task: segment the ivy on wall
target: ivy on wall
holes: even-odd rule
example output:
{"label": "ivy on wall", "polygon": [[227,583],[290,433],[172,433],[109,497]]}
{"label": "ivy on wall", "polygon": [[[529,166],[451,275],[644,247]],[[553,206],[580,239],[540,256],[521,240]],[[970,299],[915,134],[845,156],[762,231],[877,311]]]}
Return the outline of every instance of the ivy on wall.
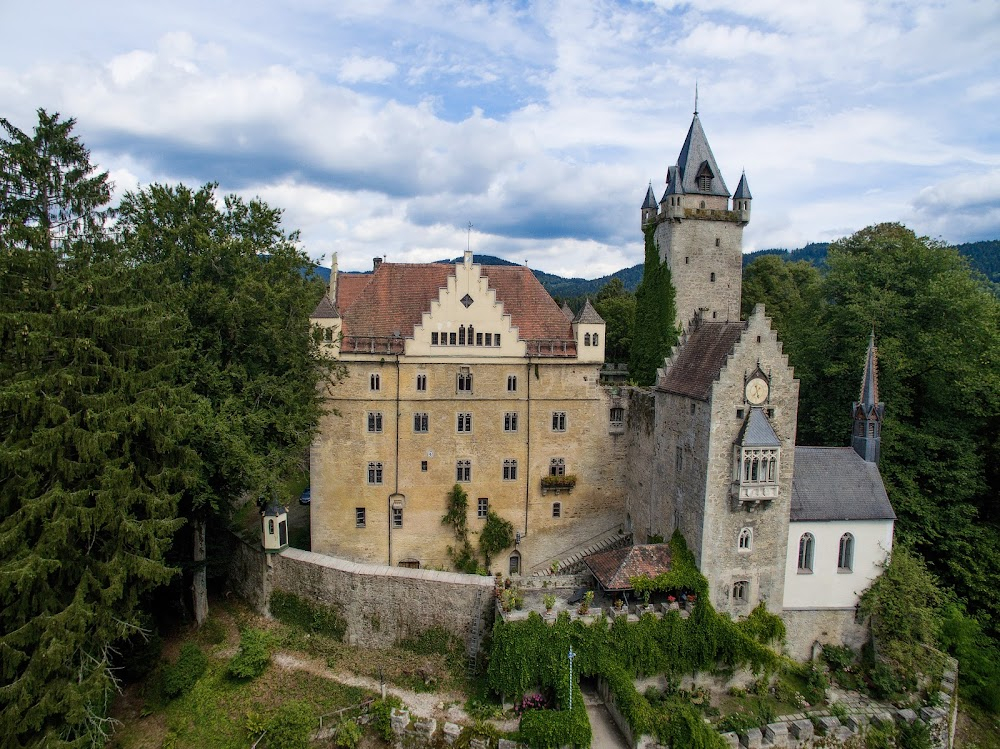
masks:
{"label": "ivy on wall", "polygon": [[[494,627],[491,653],[487,677],[490,688],[500,695],[517,696],[538,688],[555,691],[559,705],[568,693],[568,653],[571,645],[574,652],[574,676],[600,676],[606,679],[619,708],[637,735],[650,732],[666,743],[710,749],[719,746],[716,735],[693,710],[689,716],[684,709],[656,710],[634,688],[633,679],[640,675],[693,673],[723,664],[730,667],[748,666],[756,672],[777,669],[781,657],[767,645],[784,639],[784,624],[761,604],[746,619],[736,622],[716,612],[709,602],[707,581],[698,571],[682,536],[677,532],[671,540],[673,570],[646,583],[658,590],[687,590],[699,592],[690,616],[686,620],[673,610],[659,619],[647,613],[634,623],[621,616],[609,624],[602,616],[589,626],[563,612],[551,626],[533,611],[526,620],[508,622],[498,619]],[[532,746],[549,746],[543,735],[533,733],[537,720],[529,710],[522,721],[522,738]],[[527,735],[524,730],[525,718],[530,729]]]}

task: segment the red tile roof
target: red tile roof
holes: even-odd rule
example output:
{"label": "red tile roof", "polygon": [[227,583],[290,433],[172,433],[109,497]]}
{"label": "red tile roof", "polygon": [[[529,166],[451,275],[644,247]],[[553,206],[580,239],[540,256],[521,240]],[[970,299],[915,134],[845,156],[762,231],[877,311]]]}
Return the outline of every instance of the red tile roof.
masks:
{"label": "red tile roof", "polygon": [[698,399],[707,399],[712,383],[716,380],[730,353],[746,327],[746,322],[730,322],[716,323],[702,322],[699,326],[691,331],[669,370],[656,386],[660,389]]}
{"label": "red tile roof", "polygon": [[[412,337],[415,326],[421,323],[423,313],[430,311],[431,302],[439,298],[440,289],[447,286],[448,278],[456,273],[454,264],[403,264],[383,262],[372,274],[338,274],[337,305],[343,320],[344,336],[386,338],[395,336]],[[484,266],[480,270],[496,293],[497,302],[503,302],[503,312],[510,315],[521,340],[550,339],[560,341],[559,352],[566,348],[565,355],[575,355],[576,351],[571,325],[555,302],[529,269],[522,266]],[[541,350],[547,353],[551,346],[543,346]]]}
{"label": "red tile roof", "polygon": [[605,590],[614,591],[632,589],[631,578],[643,575],[654,577],[671,569],[670,548],[668,544],[649,544],[631,546],[590,555],[583,560]]}

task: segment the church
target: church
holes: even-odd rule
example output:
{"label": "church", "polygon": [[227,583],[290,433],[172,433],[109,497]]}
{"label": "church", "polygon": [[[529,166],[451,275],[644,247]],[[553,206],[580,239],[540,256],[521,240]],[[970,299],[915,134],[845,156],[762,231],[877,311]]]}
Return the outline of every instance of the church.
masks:
{"label": "church", "polygon": [[854,426],[849,448],[795,446],[799,385],[761,304],[741,321],[742,231],[750,220],[752,198],[745,173],[730,196],[696,111],[659,203],[650,186],[641,207],[642,230],[651,233],[672,275],[681,337],[649,388],[602,385],[605,323],[588,302],[577,314],[558,306],[526,266],[476,264],[470,251],[456,264],[398,264],[376,260],[370,274],[339,273],[334,260],[330,283],[311,319],[349,376],[327,393],[331,407],[310,450],[312,551],[388,566],[449,568],[453,529],[442,523],[448,493],[457,482],[469,496],[468,530],[476,535],[492,512],[514,525],[515,545],[492,563],[492,571],[524,576],[572,563],[588,553],[682,532],[710,586],[709,593],[717,610],[743,616],[761,601],[785,618],[791,654],[806,658],[815,641],[860,645],[866,635],[854,619],[855,605],[891,549],[895,517],[877,468],[884,406],[879,400],[875,340],[859,365],[860,395],[852,407]]}

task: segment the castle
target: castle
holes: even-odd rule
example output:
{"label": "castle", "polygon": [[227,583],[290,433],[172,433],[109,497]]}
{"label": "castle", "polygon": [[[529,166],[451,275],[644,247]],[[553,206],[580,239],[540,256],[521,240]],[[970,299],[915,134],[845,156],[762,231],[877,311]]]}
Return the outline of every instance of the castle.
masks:
{"label": "castle", "polygon": [[750,221],[751,193],[744,173],[731,199],[696,112],[659,204],[650,187],[641,208],[642,229],[653,232],[661,257],[670,267],[682,335],[650,390],[601,385],[605,323],[588,302],[576,316],[556,304],[527,267],[476,265],[470,252],[457,264],[396,264],[376,260],[372,274],[331,273],[330,286],[311,318],[349,376],[329,392],[331,407],[311,448],[311,550],[354,560],[408,567],[449,567],[453,530],[442,523],[448,492],[458,482],[470,497],[468,526],[476,534],[492,511],[515,525],[515,545],[493,562],[494,571],[522,576],[623,540],[640,543],[681,529],[708,583],[713,606],[734,616],[747,614],[760,600],[785,617],[792,654],[805,657],[815,641],[860,645],[865,633],[853,619],[858,596],[876,575],[892,544],[894,518],[877,466],[884,405],[878,401],[876,350],[870,340],[850,448],[795,447],[799,384],[760,304],[747,321],[740,320],[743,227]]}

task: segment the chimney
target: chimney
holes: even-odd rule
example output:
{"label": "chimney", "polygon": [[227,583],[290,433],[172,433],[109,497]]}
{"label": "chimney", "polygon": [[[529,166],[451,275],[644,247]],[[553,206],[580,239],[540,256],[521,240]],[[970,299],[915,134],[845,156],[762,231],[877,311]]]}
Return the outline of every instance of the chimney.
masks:
{"label": "chimney", "polygon": [[373,258],[373,270],[378,270],[383,261],[383,257],[377,257],[377,256]]}

